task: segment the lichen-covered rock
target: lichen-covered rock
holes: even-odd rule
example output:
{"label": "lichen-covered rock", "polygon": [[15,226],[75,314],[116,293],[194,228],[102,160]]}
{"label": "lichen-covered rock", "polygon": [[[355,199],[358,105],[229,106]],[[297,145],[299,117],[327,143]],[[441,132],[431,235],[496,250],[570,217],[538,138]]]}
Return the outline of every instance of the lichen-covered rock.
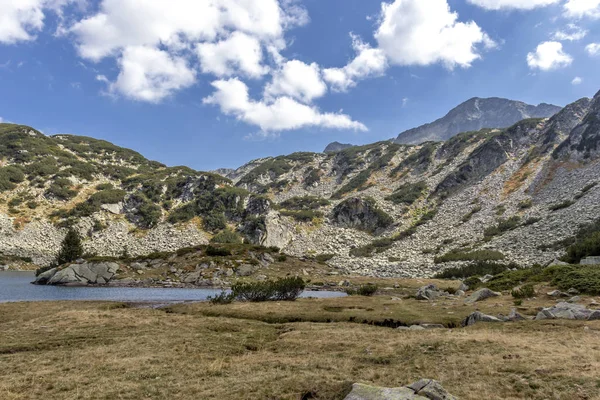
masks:
{"label": "lichen-covered rock", "polygon": [[425,286],[424,286],[418,289],[417,293],[416,294],[416,299],[419,300],[433,300],[439,297],[441,294],[438,290],[436,286],[432,284],[429,285]]}
{"label": "lichen-covered rock", "polygon": [[594,312],[594,310],[589,310],[583,305],[577,304],[573,304],[566,302],[561,302],[549,308],[545,308],[540,311],[535,318],[536,320],[553,319],[585,320],[588,320]]}

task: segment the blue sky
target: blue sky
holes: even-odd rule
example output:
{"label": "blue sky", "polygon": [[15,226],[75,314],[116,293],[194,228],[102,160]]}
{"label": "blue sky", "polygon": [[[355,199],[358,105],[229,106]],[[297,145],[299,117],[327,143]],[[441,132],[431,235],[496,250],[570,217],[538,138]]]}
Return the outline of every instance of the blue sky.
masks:
{"label": "blue sky", "polygon": [[385,2],[358,0],[168,0],[8,0],[0,3],[0,117],[4,121],[32,125],[47,134],[74,133],[108,140],[170,165],[186,165],[201,170],[238,166],[252,159],[301,151],[321,151],[328,142],[337,141],[363,144],[391,138],[404,130],[434,120],[468,98],[498,96],[534,103],[546,102],[562,106],[600,91],[600,0],[398,0]]}

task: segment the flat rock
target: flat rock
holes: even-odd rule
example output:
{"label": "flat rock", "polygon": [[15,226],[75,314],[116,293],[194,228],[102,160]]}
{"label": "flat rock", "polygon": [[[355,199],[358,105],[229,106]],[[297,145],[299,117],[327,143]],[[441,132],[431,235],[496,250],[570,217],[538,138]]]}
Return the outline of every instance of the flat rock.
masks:
{"label": "flat rock", "polygon": [[385,388],[361,384],[354,384],[351,393],[343,400],[458,400],[446,391],[440,383],[434,380],[426,379],[422,379],[408,386],[396,388]]}

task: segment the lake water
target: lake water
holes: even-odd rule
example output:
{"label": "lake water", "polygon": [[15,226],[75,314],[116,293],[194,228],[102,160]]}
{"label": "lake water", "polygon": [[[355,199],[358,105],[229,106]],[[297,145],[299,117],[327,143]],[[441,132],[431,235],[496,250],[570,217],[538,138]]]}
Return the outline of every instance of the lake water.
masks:
{"label": "lake water", "polygon": [[[221,292],[220,290],[210,289],[140,288],[112,287],[75,287],[41,286],[30,284],[34,279],[34,272],[22,272],[6,271],[0,273],[0,302],[41,301],[80,301],[84,300],[105,301],[150,302],[168,302],[199,301],[206,300],[208,296],[213,296]],[[321,298],[342,297],[346,294],[339,292],[317,291],[305,291],[301,297],[316,297]]]}

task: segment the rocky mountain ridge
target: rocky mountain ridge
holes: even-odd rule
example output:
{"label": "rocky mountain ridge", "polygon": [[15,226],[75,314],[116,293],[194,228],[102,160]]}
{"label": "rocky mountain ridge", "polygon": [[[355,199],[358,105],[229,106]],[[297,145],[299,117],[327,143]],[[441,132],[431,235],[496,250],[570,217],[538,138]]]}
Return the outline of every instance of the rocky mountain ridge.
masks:
{"label": "rocky mountain ridge", "polygon": [[389,142],[347,148],[335,153],[300,153],[253,161],[234,171],[218,171],[227,177],[180,167],[171,168],[145,159],[139,154],[102,141],[74,136],[47,137],[32,128],[0,123],[0,253],[32,259],[39,264],[48,264],[54,257],[68,226],[73,226],[83,235],[86,252],[99,256],[137,256],[206,244],[224,231],[230,231],[249,242],[279,249],[299,258],[318,258],[344,273],[386,276],[428,276],[445,267],[480,257],[523,264],[546,263],[562,255],[568,239],[574,236],[582,225],[597,220],[600,211],[599,160],[600,124],[600,93],[593,99],[582,99],[564,108],[550,119],[526,119],[506,129],[489,129],[462,133],[445,142],[405,145]]}
{"label": "rocky mountain ridge", "polygon": [[430,141],[445,141],[462,132],[475,131],[487,128],[504,129],[522,120],[532,118],[548,118],[560,111],[561,107],[543,103],[536,106],[530,105],[523,102],[493,97],[495,98],[472,98],[454,108],[445,116],[433,122],[406,131],[398,135],[395,143],[402,144],[418,144]]}

